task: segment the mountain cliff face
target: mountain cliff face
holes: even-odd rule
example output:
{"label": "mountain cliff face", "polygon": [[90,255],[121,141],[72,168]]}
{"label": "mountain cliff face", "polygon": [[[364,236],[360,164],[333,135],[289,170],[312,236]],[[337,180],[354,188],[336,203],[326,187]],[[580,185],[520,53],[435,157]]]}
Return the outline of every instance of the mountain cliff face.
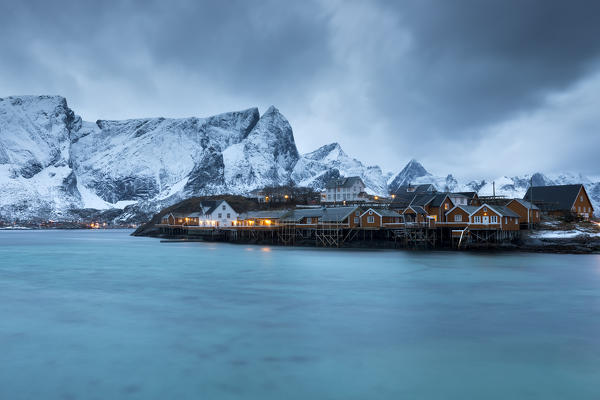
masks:
{"label": "mountain cliff face", "polygon": [[[85,122],[69,108],[65,99],[59,96],[16,96],[0,99],[0,221],[64,219],[78,219],[89,209],[101,210],[122,209],[110,214],[119,222],[141,221],[161,208],[191,196],[225,193],[244,194],[257,188],[291,183],[322,190],[328,180],[341,176],[361,176],[369,193],[383,196],[407,183],[433,183],[441,190],[474,190],[484,194],[492,194],[492,181],[496,182],[496,193],[522,197],[529,183],[530,176],[500,178],[460,183],[453,175],[437,176],[430,173],[416,160],[412,160],[397,174],[386,174],[377,166],[367,166],[347,155],[336,142],[303,155],[298,154],[291,125],[275,107],[270,107],[263,115],[255,108],[204,118],[150,118],[119,121],[101,120],[94,122]],[[584,182],[600,213],[600,183],[577,175],[565,175],[550,177],[538,173],[531,176],[535,185]]]}
{"label": "mountain cliff face", "polygon": [[256,108],[204,118],[187,118],[177,119],[155,118],[118,121],[99,120],[94,123],[82,121],[68,106],[66,100],[59,96],[20,96],[0,99],[0,216],[4,220],[24,219],[64,219],[75,218],[71,211],[86,208],[103,209],[142,204],[151,210],[189,196],[219,193],[244,193],[259,187],[289,183],[292,170],[299,158],[291,127],[285,118],[275,107],[271,107],[261,116]]}
{"label": "mountain cliff face", "polygon": [[321,147],[314,151],[303,155],[296,164],[292,172],[292,178],[297,185],[302,186],[311,187],[317,189],[323,189],[328,180],[341,176],[360,176],[367,187],[366,191],[371,194],[383,196],[387,195],[388,191],[386,180],[379,166],[365,166],[359,161],[350,157],[343,151],[338,143],[332,143]]}

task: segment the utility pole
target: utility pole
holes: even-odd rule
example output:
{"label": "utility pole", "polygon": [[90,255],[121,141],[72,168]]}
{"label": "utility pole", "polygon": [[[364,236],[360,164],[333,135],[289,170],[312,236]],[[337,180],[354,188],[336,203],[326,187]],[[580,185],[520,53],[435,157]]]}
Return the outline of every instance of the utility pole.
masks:
{"label": "utility pole", "polygon": [[530,178],[530,191],[529,189],[530,195],[530,199],[529,204],[530,202],[529,209],[528,221],[529,225],[529,229],[531,232],[533,228],[533,224],[531,220],[532,214],[531,216],[532,211],[533,201],[533,187],[532,180],[533,174]]}

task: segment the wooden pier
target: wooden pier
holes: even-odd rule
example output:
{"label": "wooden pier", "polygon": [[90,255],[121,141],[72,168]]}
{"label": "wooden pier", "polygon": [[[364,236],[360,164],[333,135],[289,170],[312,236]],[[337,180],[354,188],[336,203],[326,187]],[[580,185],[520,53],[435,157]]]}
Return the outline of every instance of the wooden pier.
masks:
{"label": "wooden pier", "polygon": [[419,249],[450,248],[465,249],[471,247],[488,247],[493,248],[520,239],[520,231],[509,231],[497,229],[472,229],[468,225],[460,226],[452,224],[415,223],[400,223],[377,228],[350,227],[345,224],[317,224],[313,225],[289,223],[266,226],[248,226],[210,227],[158,225],[161,237],[196,240],[279,245],[284,246],[307,246],[331,248],[352,247],[377,248],[410,248]]}

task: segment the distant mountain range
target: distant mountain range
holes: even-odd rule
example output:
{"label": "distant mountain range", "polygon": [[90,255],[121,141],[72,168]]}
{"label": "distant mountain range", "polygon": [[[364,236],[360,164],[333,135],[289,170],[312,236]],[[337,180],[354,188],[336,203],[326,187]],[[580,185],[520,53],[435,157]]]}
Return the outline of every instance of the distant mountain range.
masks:
{"label": "distant mountain range", "polygon": [[[85,122],[69,108],[65,98],[58,96],[13,96],[0,99],[0,219],[5,221],[24,220],[67,220],[92,218],[99,215],[121,223],[143,221],[160,209],[188,197],[221,193],[242,194],[267,186],[291,184],[321,189],[329,179],[340,176],[361,176],[370,193],[384,196],[407,183],[434,183],[440,190],[463,191],[477,191],[482,194],[492,194],[492,181],[496,182],[496,193],[521,197],[529,184],[530,175],[462,182],[450,174],[443,176],[431,175],[417,160],[412,160],[397,173],[384,173],[379,166],[368,166],[347,155],[337,143],[328,144],[308,154],[299,155],[289,121],[273,106],[261,116],[256,108],[222,114],[206,118],[149,118],[118,121],[100,120],[93,122]],[[600,183],[579,175],[546,176],[536,172],[533,176],[534,185],[585,183],[596,209],[600,213]]]}

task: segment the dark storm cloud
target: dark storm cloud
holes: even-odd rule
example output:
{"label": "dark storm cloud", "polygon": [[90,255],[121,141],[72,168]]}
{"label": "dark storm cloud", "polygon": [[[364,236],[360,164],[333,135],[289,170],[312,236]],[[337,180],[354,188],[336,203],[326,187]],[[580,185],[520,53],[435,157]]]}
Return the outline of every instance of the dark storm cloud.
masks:
{"label": "dark storm cloud", "polygon": [[[578,93],[588,101],[600,100],[584,86],[599,73],[600,1],[465,1],[270,1],[114,1],[9,1],[0,3],[0,95],[54,93],[65,95],[73,108],[87,119],[157,115],[172,116],[203,115],[248,107],[276,104],[292,122],[301,151],[308,151],[329,141],[340,141],[350,154],[391,169],[399,169],[408,158],[417,157],[434,169],[460,168],[456,155],[432,154],[430,147],[452,146],[454,139],[482,145],[515,138],[506,133],[507,125],[533,143],[547,135],[557,142],[567,136],[600,148],[600,140],[589,134],[599,130],[599,118],[577,111]],[[580,170],[590,164],[593,153],[583,157],[574,149],[559,156],[564,164]],[[563,109],[565,117],[555,123],[552,133],[543,123],[547,111],[560,116]],[[375,153],[364,153],[364,139],[388,143]],[[562,93],[571,103],[549,100]],[[523,115],[534,115],[533,120],[523,120]],[[472,162],[490,163],[485,157]]]}
{"label": "dark storm cloud", "polygon": [[[380,88],[393,82],[398,91],[382,97],[390,113],[394,111],[417,113],[442,128],[448,129],[467,128],[499,120],[507,114],[538,105],[549,92],[565,89],[595,67],[600,53],[600,46],[597,39],[600,35],[600,3],[596,1],[479,1],[469,0],[447,1],[421,1],[385,3],[385,8],[398,16],[401,25],[407,29],[414,41],[404,58],[408,60],[401,71],[390,65],[382,77]],[[424,95],[423,104],[392,101],[406,87],[413,88]]]}

